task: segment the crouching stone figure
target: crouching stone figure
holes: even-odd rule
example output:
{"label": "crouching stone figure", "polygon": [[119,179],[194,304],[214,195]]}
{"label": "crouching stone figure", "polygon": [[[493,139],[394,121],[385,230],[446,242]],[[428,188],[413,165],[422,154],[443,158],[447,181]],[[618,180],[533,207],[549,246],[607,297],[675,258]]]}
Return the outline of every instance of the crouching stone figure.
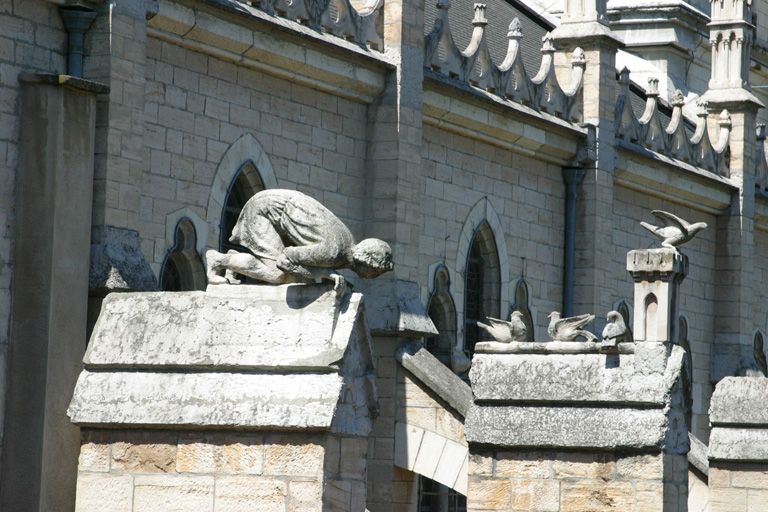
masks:
{"label": "crouching stone figure", "polygon": [[299,282],[309,282],[317,278],[333,280],[338,291],[344,287],[344,278],[333,270],[348,268],[365,278],[373,278],[393,269],[391,249],[387,243],[378,239],[367,239],[355,244],[352,234],[343,222],[319,202],[298,191],[273,189],[259,192],[249,199],[243,208],[229,240],[246,248],[249,252],[230,251],[225,254],[212,250],[206,252],[207,275],[209,284],[236,282],[231,276],[234,272],[265,283],[276,284]]}

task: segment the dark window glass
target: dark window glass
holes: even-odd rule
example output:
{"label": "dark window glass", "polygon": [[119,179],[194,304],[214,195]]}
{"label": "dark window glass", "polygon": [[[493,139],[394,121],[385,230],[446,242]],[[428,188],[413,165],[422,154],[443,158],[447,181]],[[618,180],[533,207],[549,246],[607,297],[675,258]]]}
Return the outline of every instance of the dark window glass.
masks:
{"label": "dark window glass", "polygon": [[166,291],[182,291],[181,280],[180,273],[176,264],[170,254],[166,258],[161,273],[161,290]]}
{"label": "dark window glass", "polygon": [[425,477],[419,476],[419,512],[466,512],[467,508],[466,497],[452,489]]}

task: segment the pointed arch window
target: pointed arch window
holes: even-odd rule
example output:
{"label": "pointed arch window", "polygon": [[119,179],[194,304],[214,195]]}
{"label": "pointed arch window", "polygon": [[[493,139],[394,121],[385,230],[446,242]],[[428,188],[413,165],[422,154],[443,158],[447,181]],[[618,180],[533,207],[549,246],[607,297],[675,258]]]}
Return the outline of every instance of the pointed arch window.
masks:
{"label": "pointed arch window", "polygon": [[447,366],[451,366],[451,358],[452,350],[456,343],[456,309],[450,293],[450,280],[448,269],[442,265],[435,273],[433,291],[429,301],[428,314],[439,334],[425,338],[425,348]]}
{"label": "pointed arch window", "polygon": [[207,282],[203,262],[196,249],[197,241],[197,235],[193,222],[185,216],[177,223],[174,235],[174,244],[167,253],[160,271],[160,289],[164,291],[181,291],[204,290]]}
{"label": "pointed arch window", "polygon": [[220,223],[220,235],[219,248],[220,252],[225,253],[231,249],[243,252],[243,248],[228,241],[233,229],[246,202],[256,193],[265,189],[263,182],[255,165],[252,161],[247,161],[240,168],[235,177],[230,184],[225,200]]}
{"label": "pointed arch window", "polygon": [[524,278],[520,278],[515,288],[514,301],[511,310],[521,312],[523,322],[526,328],[526,341],[534,341],[534,328],[533,317],[530,308],[529,302],[530,302],[528,286]]}
{"label": "pointed arch window", "polygon": [[465,348],[472,356],[475,345],[479,340],[479,330],[476,322],[488,317],[500,317],[500,267],[498,253],[492,230],[485,221],[475,231],[465,269],[465,279],[464,316],[465,320],[464,333],[465,337],[464,342]]}

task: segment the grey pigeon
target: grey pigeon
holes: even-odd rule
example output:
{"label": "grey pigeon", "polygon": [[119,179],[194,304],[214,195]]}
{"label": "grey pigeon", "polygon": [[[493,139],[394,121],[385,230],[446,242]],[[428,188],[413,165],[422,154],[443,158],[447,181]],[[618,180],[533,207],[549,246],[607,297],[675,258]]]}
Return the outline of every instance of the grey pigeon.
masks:
{"label": "grey pigeon", "polygon": [[565,318],[561,318],[561,314],[555,310],[549,315],[550,321],[548,328],[548,334],[553,341],[575,341],[577,337],[582,337],[589,341],[597,341],[596,336],[583,328],[594,320],[594,315],[588,314]]}
{"label": "grey pigeon", "polygon": [[700,231],[707,228],[707,224],[703,222],[699,222],[691,224],[673,214],[659,210],[653,210],[652,214],[663,223],[663,226],[655,226],[646,222],[640,222],[641,225],[662,240],[661,246],[677,250],[677,246],[681,245],[689,241]]}
{"label": "grey pigeon", "polygon": [[607,315],[607,323],[602,332],[602,338],[604,343],[613,346],[620,342],[626,341],[627,327],[621,314],[616,311],[610,311]]}
{"label": "grey pigeon", "polygon": [[477,324],[482,331],[493,340],[499,342],[508,343],[514,341],[526,341],[527,329],[523,319],[522,313],[518,311],[513,311],[508,322],[507,321],[491,317],[486,317],[486,323],[478,321]]}
{"label": "grey pigeon", "polygon": [[451,368],[457,375],[461,375],[470,369],[471,365],[471,360],[467,356],[464,351],[456,346],[453,346],[451,353]]}

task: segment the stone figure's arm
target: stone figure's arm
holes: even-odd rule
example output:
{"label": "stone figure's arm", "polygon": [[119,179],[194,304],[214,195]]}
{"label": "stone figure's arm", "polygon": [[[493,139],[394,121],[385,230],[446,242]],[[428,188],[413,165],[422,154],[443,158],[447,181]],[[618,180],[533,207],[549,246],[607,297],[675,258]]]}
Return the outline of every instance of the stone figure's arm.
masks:
{"label": "stone figure's arm", "polygon": [[344,278],[333,270],[341,267],[329,253],[328,248],[320,244],[310,246],[292,247],[286,248],[276,261],[277,267],[287,273],[311,279],[324,279],[334,281],[334,289],[341,291],[345,284]]}

